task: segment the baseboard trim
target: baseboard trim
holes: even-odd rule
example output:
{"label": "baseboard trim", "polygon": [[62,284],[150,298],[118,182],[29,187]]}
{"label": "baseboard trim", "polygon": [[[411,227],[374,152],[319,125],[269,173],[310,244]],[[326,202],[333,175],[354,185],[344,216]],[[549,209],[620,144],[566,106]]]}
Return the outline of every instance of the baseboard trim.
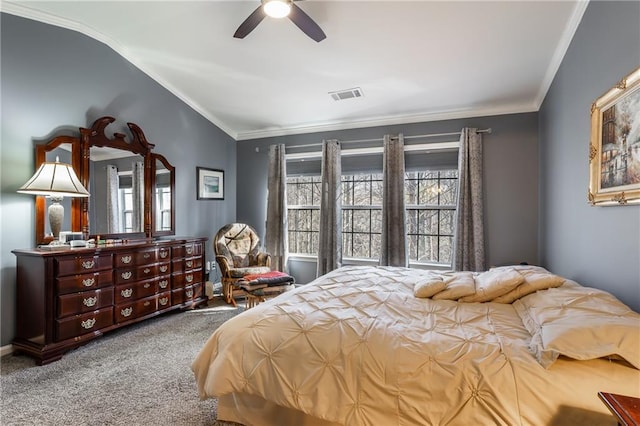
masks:
{"label": "baseboard trim", "polygon": [[11,344],[4,346],[0,347],[0,357],[10,354],[13,352],[13,346]]}

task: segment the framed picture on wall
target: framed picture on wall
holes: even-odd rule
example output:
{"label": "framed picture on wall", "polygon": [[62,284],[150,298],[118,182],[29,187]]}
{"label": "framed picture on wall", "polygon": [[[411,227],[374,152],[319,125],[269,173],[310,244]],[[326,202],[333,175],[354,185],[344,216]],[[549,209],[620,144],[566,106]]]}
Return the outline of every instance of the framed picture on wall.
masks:
{"label": "framed picture on wall", "polygon": [[622,205],[640,203],[640,67],[622,79],[622,80],[593,103],[591,107],[591,133],[589,154],[590,176],[588,199],[592,205]]}
{"label": "framed picture on wall", "polygon": [[213,169],[202,167],[197,167],[197,200],[206,199],[216,199],[220,200],[224,199],[224,170]]}

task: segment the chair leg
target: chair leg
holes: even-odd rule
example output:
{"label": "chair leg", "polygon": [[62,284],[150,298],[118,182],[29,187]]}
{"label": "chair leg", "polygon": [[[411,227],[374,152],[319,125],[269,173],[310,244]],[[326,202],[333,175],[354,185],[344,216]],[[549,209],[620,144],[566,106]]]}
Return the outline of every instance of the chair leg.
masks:
{"label": "chair leg", "polygon": [[235,307],[237,307],[236,301],[234,297],[234,288],[233,284],[234,280],[228,277],[224,277],[222,280],[223,292],[223,298],[227,304],[231,304]]}

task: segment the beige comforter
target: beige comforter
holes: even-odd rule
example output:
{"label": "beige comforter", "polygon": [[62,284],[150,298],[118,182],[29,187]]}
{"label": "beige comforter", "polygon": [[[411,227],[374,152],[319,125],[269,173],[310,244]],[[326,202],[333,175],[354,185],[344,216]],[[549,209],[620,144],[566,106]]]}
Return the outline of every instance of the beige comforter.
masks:
{"label": "beige comforter", "polygon": [[[322,419],[328,424],[361,425],[393,425],[496,424],[513,425],[570,424],[587,418],[614,424],[595,394],[599,390],[640,396],[640,372],[626,363],[612,360],[575,361],[561,358],[545,370],[528,349],[532,338],[512,305],[493,303],[464,303],[442,300],[420,299],[413,296],[414,283],[424,277],[423,272],[401,268],[373,267],[346,267],[234,317],[215,331],[192,364],[201,398],[238,396],[232,400],[253,399],[304,413],[307,419]],[[256,421],[243,406],[229,420],[251,423]],[[282,420],[262,418],[259,423],[283,424]]]}

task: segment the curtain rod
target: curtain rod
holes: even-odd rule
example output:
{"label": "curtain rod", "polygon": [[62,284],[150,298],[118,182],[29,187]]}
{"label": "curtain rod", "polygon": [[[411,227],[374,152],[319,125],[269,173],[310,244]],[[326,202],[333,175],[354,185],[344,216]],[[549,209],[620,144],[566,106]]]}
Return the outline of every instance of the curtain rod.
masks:
{"label": "curtain rod", "polygon": [[[451,132],[449,133],[438,133],[418,135],[406,136],[405,135],[404,139],[414,139],[431,137],[452,136],[460,135],[462,132]],[[383,138],[375,138],[371,139],[349,140],[344,141],[340,141],[341,144],[350,143],[355,143],[374,142],[383,141]],[[322,143],[312,143],[310,144],[305,144],[288,146],[284,149],[298,148],[307,147],[322,146]],[[476,133],[483,133],[492,134],[492,128],[488,128],[486,129],[481,129],[476,131]]]}

